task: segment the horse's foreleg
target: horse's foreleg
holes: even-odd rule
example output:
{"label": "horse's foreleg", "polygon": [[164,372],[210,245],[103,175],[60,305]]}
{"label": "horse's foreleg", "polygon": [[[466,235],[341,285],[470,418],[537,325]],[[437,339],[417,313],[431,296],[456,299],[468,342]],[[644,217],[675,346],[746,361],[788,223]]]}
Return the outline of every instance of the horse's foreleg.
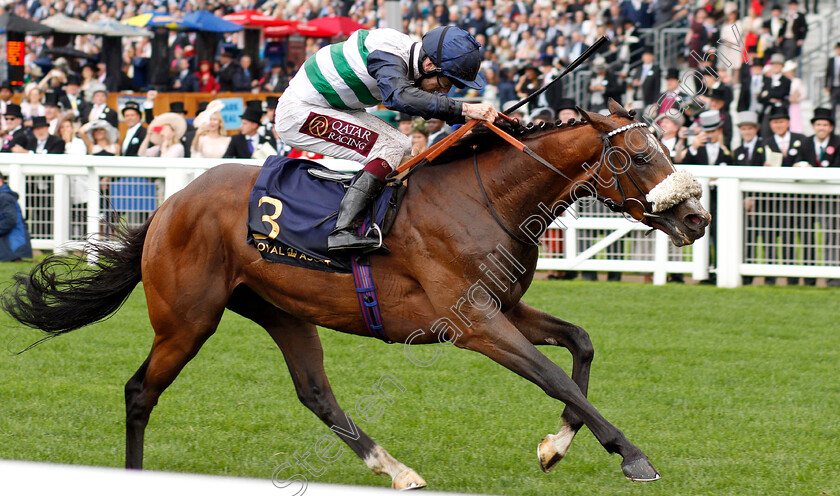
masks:
{"label": "horse's foreleg", "polygon": [[[528,340],[531,344],[563,346],[569,350],[573,358],[573,368],[571,377],[585,397],[587,395],[591,364],[594,354],[594,350],[588,334],[584,329],[520,302],[508,315],[509,320]],[[538,455],[541,467],[545,472],[549,472],[566,454],[576,434],[583,425],[583,419],[567,406],[562,415],[562,426],[556,435],[548,434],[538,447]]]}
{"label": "horse's foreleg", "polygon": [[369,438],[340,407],[332,391],[323,364],[322,346],[315,326],[295,318],[271,305],[246,288],[240,287],[235,292],[228,305],[230,309],[256,322],[265,328],[283,353],[300,401],[320,419],[357,454],[375,474],[388,474],[392,479],[392,486],[396,489],[418,489],[426,486],[426,481],[414,471],[394,458],[384,449]]}
{"label": "horse's foreleg", "polygon": [[659,475],[642,451],[628,440],[623,433],[607,421],[587,399],[577,384],[558,366],[541,353],[503,315],[497,315],[491,319],[482,321],[475,321],[472,328],[457,338],[455,342],[456,346],[479,352],[541,387],[548,395],[565,403],[568,410],[582,420],[608,452],[620,454],[623,458],[622,467],[625,476],[630,479],[643,481],[659,479]]}

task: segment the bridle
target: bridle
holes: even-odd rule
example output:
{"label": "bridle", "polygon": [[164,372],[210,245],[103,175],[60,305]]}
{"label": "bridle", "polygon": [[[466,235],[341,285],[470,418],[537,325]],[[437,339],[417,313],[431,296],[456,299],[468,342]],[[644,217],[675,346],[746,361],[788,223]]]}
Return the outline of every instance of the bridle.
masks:
{"label": "bridle", "polygon": [[[606,133],[600,132],[603,145],[598,165],[585,181],[596,192],[595,198],[600,201],[611,211],[625,214],[629,213],[628,202],[634,202],[642,207],[644,217],[659,217],[651,211],[653,210],[651,204],[647,199],[643,202],[635,198],[628,198],[621,184],[620,176],[626,176],[634,187],[644,196],[646,195],[636,180],[629,172],[629,165],[622,169],[616,167],[613,160],[615,155],[627,156],[623,149],[617,148],[622,152],[612,152],[616,147],[611,143],[611,138],[631,129],[647,127],[647,124],[640,122],[634,122]],[[478,170],[477,154],[474,149],[473,155],[474,169],[481,193],[490,212],[497,223],[509,236],[525,246],[539,246],[539,243],[523,239],[506,226],[493,207],[484,187]],[[596,193],[597,187],[590,183],[600,176],[605,162],[609,162],[609,167],[621,198],[621,203]],[[570,183],[576,182],[529,148],[524,146],[518,148],[544,166],[565,179]],[[507,141],[516,140],[512,138],[493,124],[485,121],[484,124]]]}

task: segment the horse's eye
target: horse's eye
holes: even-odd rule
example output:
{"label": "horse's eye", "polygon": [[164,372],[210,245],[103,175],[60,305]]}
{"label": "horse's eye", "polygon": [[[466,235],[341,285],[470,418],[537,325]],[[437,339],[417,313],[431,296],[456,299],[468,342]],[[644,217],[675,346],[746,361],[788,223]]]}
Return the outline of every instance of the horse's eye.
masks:
{"label": "horse's eye", "polygon": [[635,155],[637,156],[634,156],[633,160],[636,165],[643,165],[646,163],[646,159],[644,156],[640,155]]}

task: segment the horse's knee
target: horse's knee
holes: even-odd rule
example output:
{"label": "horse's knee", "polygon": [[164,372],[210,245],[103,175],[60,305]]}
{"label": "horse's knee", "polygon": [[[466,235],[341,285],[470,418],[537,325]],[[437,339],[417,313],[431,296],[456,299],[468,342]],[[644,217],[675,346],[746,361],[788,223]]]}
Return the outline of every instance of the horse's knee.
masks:
{"label": "horse's knee", "polygon": [[573,326],[571,334],[571,340],[574,344],[575,351],[579,359],[586,363],[591,363],[594,357],[594,348],[588,333],[582,328],[578,326]]}

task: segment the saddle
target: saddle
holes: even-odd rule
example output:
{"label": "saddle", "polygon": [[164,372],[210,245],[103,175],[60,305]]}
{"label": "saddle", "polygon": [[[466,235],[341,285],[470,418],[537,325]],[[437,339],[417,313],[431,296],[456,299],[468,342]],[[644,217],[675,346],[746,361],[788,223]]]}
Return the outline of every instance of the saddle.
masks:
{"label": "saddle", "polygon": [[[273,156],[267,159],[250,194],[248,224],[248,242],[256,247],[265,260],[330,272],[348,273],[352,271],[351,253],[337,255],[327,251],[327,237],[334,228],[337,211],[346,189],[352,182],[354,175],[333,171],[310,160]],[[374,232],[379,232],[384,239],[392,227],[405,193],[405,186],[398,184],[386,187],[359,222]]]}

